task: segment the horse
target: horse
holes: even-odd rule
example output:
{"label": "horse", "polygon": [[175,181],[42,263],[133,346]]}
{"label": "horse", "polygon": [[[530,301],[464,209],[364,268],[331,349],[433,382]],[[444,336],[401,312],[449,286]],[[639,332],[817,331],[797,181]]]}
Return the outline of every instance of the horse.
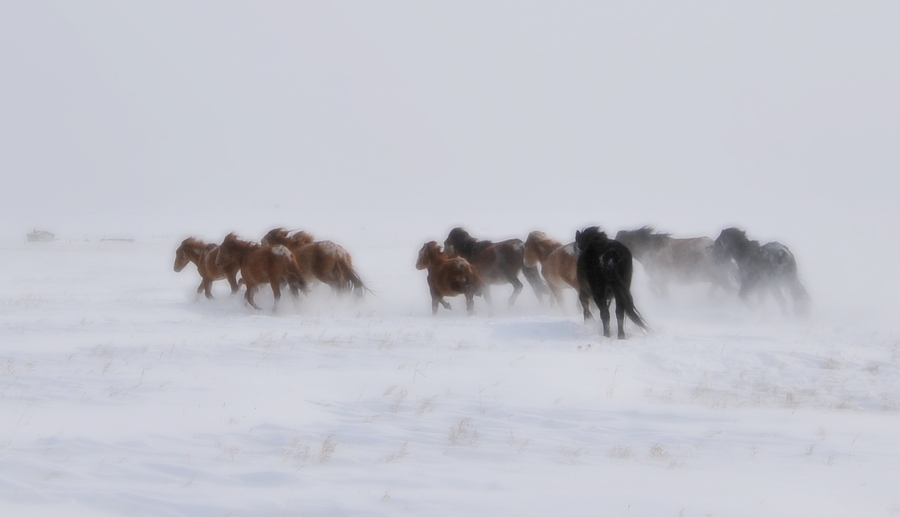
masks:
{"label": "horse", "polygon": [[713,295],[719,287],[723,292],[733,292],[735,288],[733,279],[737,277],[733,262],[718,260],[714,248],[714,241],[708,237],[686,238],[673,238],[667,233],[654,232],[653,227],[645,226],[639,229],[628,231],[623,229],[617,233],[615,239],[629,248],[634,258],[641,263],[650,281],[651,292],[662,297],[668,296],[668,286],[670,282],[683,284],[702,283],[710,283],[709,294]]}
{"label": "horse", "polygon": [[220,267],[230,263],[235,263],[239,264],[242,277],[241,281],[246,287],[245,299],[255,309],[260,310],[259,306],[254,302],[253,297],[260,285],[268,282],[272,289],[275,299],[272,312],[276,312],[281,295],[280,289],[282,282],[286,282],[294,299],[299,298],[299,291],[308,292],[307,285],[292,253],[285,246],[279,245],[272,246],[253,243],[239,239],[234,233],[229,233],[219,248],[216,264]]}
{"label": "horse", "polygon": [[600,312],[604,337],[610,337],[610,319],[609,306],[614,297],[616,302],[617,335],[618,339],[624,339],[624,317],[626,313],[634,323],[645,330],[649,330],[636,308],[630,291],[633,269],[632,254],[626,246],[619,242],[609,239],[607,235],[597,227],[590,227],[581,231],[577,231],[575,241],[577,257],[577,275],[579,283],[579,299],[583,307],[585,321],[592,319],[589,307],[590,297],[594,300]]}
{"label": "horse", "polygon": [[304,281],[308,283],[319,281],[329,286],[337,293],[354,292],[358,297],[362,297],[369,290],[362,281],[352,264],[352,258],[345,248],[329,240],[316,241],[311,234],[301,231],[292,234],[283,228],[276,228],[269,231],[262,239],[263,244],[285,246],[292,252],[302,273]]}
{"label": "horse", "polygon": [[201,282],[197,289],[197,296],[204,291],[206,298],[212,299],[211,286],[213,281],[226,277],[231,287],[232,294],[236,293],[239,287],[236,277],[239,267],[233,264],[225,264],[221,268],[216,265],[216,260],[220,247],[215,243],[209,244],[192,237],[187,237],[176,250],[174,266],[175,272],[180,272],[190,262],[194,263],[201,277]]}
{"label": "horse", "polygon": [[465,259],[461,257],[449,257],[443,253],[436,241],[429,241],[423,245],[418,254],[416,265],[417,270],[428,269],[427,281],[432,299],[432,309],[433,315],[437,314],[439,303],[446,309],[451,310],[451,305],[442,298],[445,296],[455,296],[461,294],[465,295],[467,312],[470,316],[474,314],[474,295],[483,295],[485,286],[476,268]]}
{"label": "horse", "polygon": [[518,272],[522,271],[541,303],[543,299],[542,295],[547,289],[540,278],[536,267],[526,266],[524,262],[524,242],[520,239],[511,239],[496,243],[485,240],[480,241],[474,238],[463,228],[457,227],[450,231],[444,243],[445,252],[451,257],[459,256],[465,259],[474,266],[486,284],[483,297],[490,303],[491,299],[487,284],[497,284],[508,283],[513,285],[513,292],[508,301],[508,305],[512,306],[524,286],[518,278]]}
{"label": "horse", "polygon": [[575,243],[563,244],[548,237],[543,231],[531,231],[525,242],[524,266],[535,267],[539,262],[541,266],[541,273],[548,287],[561,308],[565,304],[562,292],[565,288],[579,289],[577,274],[577,261],[575,255]]}
{"label": "horse", "polygon": [[733,227],[722,230],[715,242],[716,253],[722,260],[734,260],[738,268],[740,281],[739,297],[746,302],[751,293],[758,293],[760,302],[764,301],[766,292],[775,298],[783,313],[788,313],[787,302],[782,290],[787,289],[791,295],[795,315],[804,316],[808,314],[809,296],[807,291],[800,281],[795,257],[787,247],[777,242],[772,242],[762,245],[757,241],[752,241],[747,238],[745,231]]}

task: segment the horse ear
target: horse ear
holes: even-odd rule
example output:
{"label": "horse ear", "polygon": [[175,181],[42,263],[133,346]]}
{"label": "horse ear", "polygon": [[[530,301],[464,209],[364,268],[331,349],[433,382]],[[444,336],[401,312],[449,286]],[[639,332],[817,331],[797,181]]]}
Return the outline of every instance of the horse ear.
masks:
{"label": "horse ear", "polygon": [[582,232],[580,230],[576,230],[576,234],[575,236],[576,242],[581,236]]}

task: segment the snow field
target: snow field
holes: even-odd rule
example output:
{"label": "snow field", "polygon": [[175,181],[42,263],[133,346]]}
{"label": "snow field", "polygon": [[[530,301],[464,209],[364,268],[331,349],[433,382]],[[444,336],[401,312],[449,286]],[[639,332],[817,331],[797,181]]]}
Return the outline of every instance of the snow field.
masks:
{"label": "snow field", "polygon": [[[431,317],[423,273],[413,270],[415,249],[364,248],[354,259],[378,294],[360,303],[335,299],[322,287],[295,307],[287,296],[278,314],[253,311],[217,284],[215,301],[193,301],[198,279],[191,266],[179,275],[171,271],[175,240],[131,243],[58,243],[4,248],[0,380],[0,505],[3,514],[302,515],[831,515],[900,513],[896,484],[900,446],[895,439],[900,401],[900,341],[892,334],[841,324],[820,314],[796,323],[725,300],[708,301],[687,289],[672,301],[650,299],[635,278],[637,302],[655,331],[643,334],[629,324],[627,341],[607,340],[580,322],[573,294],[567,311],[539,306],[527,286],[513,310],[498,302],[490,317],[478,298],[476,317],[465,317],[461,298],[452,300],[455,310]],[[271,308],[271,295],[260,294],[260,306]]]}

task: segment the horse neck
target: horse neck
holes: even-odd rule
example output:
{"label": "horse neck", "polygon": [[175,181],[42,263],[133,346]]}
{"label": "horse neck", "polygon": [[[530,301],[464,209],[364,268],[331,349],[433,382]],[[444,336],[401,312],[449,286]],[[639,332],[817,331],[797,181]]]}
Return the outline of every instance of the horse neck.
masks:
{"label": "horse neck", "polygon": [[226,247],[228,248],[227,253],[231,258],[233,260],[239,264],[241,264],[249,253],[261,247],[260,245],[246,241],[234,240]]}
{"label": "horse neck", "polygon": [[457,252],[459,255],[469,259],[473,259],[485,249],[493,243],[490,241],[479,241],[472,238],[471,240],[467,239],[462,241],[460,246],[456,246]]}
{"label": "horse neck", "polygon": [[562,243],[551,239],[546,239],[534,242],[538,257],[539,262],[544,262],[549,256],[553,252],[562,246]]}
{"label": "horse neck", "polygon": [[207,246],[203,242],[198,242],[182,246],[181,250],[183,254],[188,260],[198,266],[200,259],[201,255]]}
{"label": "horse neck", "polygon": [[442,251],[438,249],[429,249],[425,251],[426,263],[426,269],[430,271],[434,270],[443,263],[448,260],[448,256]]}
{"label": "horse neck", "polygon": [[738,263],[746,263],[754,253],[758,251],[761,247],[758,241],[745,240],[737,243],[736,242],[734,258]]}

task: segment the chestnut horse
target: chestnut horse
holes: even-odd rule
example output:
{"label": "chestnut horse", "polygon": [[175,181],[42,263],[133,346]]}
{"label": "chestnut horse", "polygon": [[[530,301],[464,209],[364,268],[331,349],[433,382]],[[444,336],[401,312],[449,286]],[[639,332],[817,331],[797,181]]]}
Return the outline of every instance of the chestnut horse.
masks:
{"label": "chestnut horse", "polygon": [[525,242],[524,265],[530,267],[536,267],[537,263],[541,263],[541,273],[555,299],[560,307],[564,307],[563,289],[568,288],[579,290],[577,275],[577,263],[575,255],[575,246],[574,242],[565,245],[548,237],[543,231],[532,231],[528,236]]}
{"label": "chestnut horse", "polygon": [[787,313],[787,303],[782,290],[787,289],[791,295],[795,316],[807,316],[809,307],[809,295],[800,281],[794,256],[787,247],[777,242],[772,242],[762,245],[757,241],[748,240],[744,231],[737,228],[723,229],[715,243],[716,255],[723,260],[734,260],[738,267],[740,280],[739,296],[744,302],[749,294],[757,292],[762,303],[766,293],[771,294],[777,301],[783,312]]}
{"label": "chestnut horse", "polygon": [[211,291],[211,286],[214,280],[226,278],[231,286],[232,294],[236,293],[239,287],[236,277],[239,266],[232,264],[226,264],[221,268],[216,265],[219,248],[218,244],[207,244],[193,237],[189,237],[183,241],[176,251],[174,270],[179,273],[190,261],[194,263],[201,277],[201,282],[197,290],[198,297],[201,292],[205,292],[205,296],[209,299],[213,298]]}
{"label": "chestnut horse", "polygon": [[[450,231],[444,245],[446,253],[451,257],[458,256],[465,259],[474,266],[486,284],[496,284],[511,283],[514,289],[507,305],[512,306],[524,286],[518,278],[518,274],[521,270],[533,289],[539,301],[543,300],[542,295],[547,289],[540,279],[537,268],[525,265],[524,260],[525,248],[522,239],[511,239],[496,243],[484,240],[480,241],[475,239],[463,228],[457,227]],[[484,297],[490,303],[489,287],[485,286],[484,291]]]}
{"label": "chestnut horse", "polygon": [[484,286],[480,276],[474,267],[462,257],[449,258],[441,250],[439,245],[434,241],[429,241],[419,250],[416,266],[418,270],[428,269],[427,281],[432,299],[432,308],[433,314],[437,313],[439,303],[446,309],[451,309],[451,305],[442,298],[445,296],[455,296],[461,294],[465,295],[467,312],[471,316],[474,312],[474,296],[483,294]]}
{"label": "chestnut horse", "polygon": [[668,293],[668,284],[672,282],[684,284],[703,283],[710,283],[709,295],[713,295],[718,287],[725,292],[734,291],[734,280],[738,276],[733,262],[718,259],[714,250],[714,241],[707,237],[675,239],[666,233],[654,232],[652,227],[646,226],[636,230],[618,232],[615,239],[629,248],[635,259],[641,263],[650,281],[651,292],[665,297]]}
{"label": "chestnut horse", "polygon": [[649,329],[636,309],[630,291],[630,287],[633,271],[632,255],[628,248],[621,243],[610,239],[596,226],[576,232],[577,272],[580,287],[579,296],[584,312],[585,321],[593,319],[588,306],[592,296],[600,312],[604,337],[610,337],[610,315],[609,308],[612,298],[616,300],[617,335],[618,339],[624,339],[624,317],[626,313],[634,323],[645,330]]}
{"label": "chestnut horse", "polygon": [[247,287],[245,298],[250,305],[259,311],[260,307],[254,302],[253,297],[261,284],[270,283],[275,299],[272,312],[276,311],[281,295],[280,288],[282,282],[286,282],[295,300],[299,297],[299,290],[308,291],[307,286],[292,254],[286,247],[280,245],[270,246],[253,243],[239,239],[234,233],[229,233],[221,244],[216,262],[217,266],[223,267],[227,264],[239,264],[242,277],[241,282]]}
{"label": "chestnut horse", "polygon": [[341,246],[331,241],[315,241],[312,235],[306,232],[298,232],[291,234],[284,228],[276,228],[268,232],[262,239],[262,244],[275,245],[283,245],[291,251],[297,262],[305,282],[310,283],[317,280],[328,285],[337,293],[352,292],[361,297],[369,290],[363,283],[352,264],[352,259],[349,253]]}

